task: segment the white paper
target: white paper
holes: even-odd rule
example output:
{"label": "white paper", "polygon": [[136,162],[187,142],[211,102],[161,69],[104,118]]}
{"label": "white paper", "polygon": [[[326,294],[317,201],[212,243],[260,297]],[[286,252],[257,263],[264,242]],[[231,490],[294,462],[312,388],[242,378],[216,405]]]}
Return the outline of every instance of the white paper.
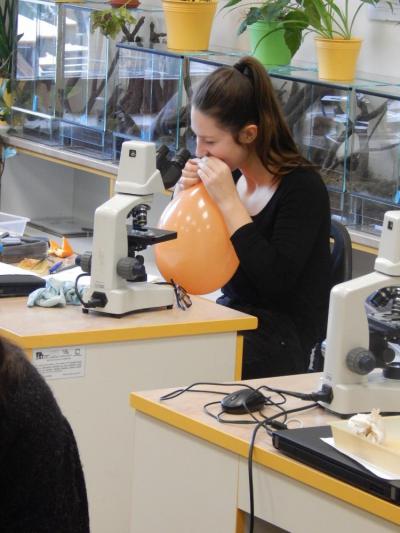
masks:
{"label": "white paper", "polygon": [[85,366],[86,350],[85,346],[67,346],[69,347],[49,348],[41,348],[32,350],[32,363],[38,370],[45,379],[66,379],[84,377],[85,373]]}
{"label": "white paper", "polygon": [[[64,270],[58,273],[51,274],[44,276],[44,280],[45,279],[53,278],[62,281],[68,281],[75,282],[78,275],[83,273],[81,267],[77,266],[76,267]],[[80,277],[79,282],[78,281],[79,286],[85,285],[85,286],[90,284],[90,275]]]}
{"label": "white paper", "polygon": [[34,273],[13,265],[5,263],[0,262],[0,275],[19,274],[34,274]]}
{"label": "white paper", "polygon": [[375,475],[383,479],[392,480],[398,480],[399,478],[398,474],[395,474],[381,469],[359,457],[353,454],[349,453],[336,445],[333,437],[329,438],[322,438],[320,439],[334,448],[341,453],[356,461]]}
{"label": "white paper", "polygon": [[[54,278],[63,281],[70,281],[75,282],[76,277],[84,271],[78,266],[73,268],[67,269],[58,273],[56,272],[53,274],[41,275],[37,272],[26,269],[21,268],[13,265],[0,262],[0,275],[7,274],[30,274],[35,275],[44,279]],[[80,277],[79,282],[78,281],[79,286],[88,286],[90,283],[90,275]],[[160,276],[152,275],[147,275],[147,282],[160,282],[164,280]]]}

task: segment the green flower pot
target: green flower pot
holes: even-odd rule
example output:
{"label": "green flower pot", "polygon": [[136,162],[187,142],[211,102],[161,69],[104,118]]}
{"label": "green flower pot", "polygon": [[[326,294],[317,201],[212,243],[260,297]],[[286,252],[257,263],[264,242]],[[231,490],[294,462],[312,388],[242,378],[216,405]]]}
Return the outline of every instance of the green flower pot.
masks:
{"label": "green flower pot", "polygon": [[276,24],[273,25],[265,22],[257,22],[248,27],[250,34],[250,39],[252,55],[265,65],[286,65],[290,63],[291,59],[291,53],[285,42],[283,31],[277,31],[260,41],[260,39],[270,31],[279,26]]}

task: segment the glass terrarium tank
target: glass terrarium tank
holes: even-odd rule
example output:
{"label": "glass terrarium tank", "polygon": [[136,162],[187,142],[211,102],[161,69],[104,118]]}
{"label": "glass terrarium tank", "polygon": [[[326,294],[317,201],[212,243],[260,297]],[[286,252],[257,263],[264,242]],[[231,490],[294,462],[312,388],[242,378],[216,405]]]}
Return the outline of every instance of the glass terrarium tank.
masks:
{"label": "glass terrarium tank", "polygon": [[354,125],[349,140],[352,144],[352,152],[350,176],[348,190],[350,197],[350,204],[349,223],[364,231],[380,233],[384,213],[388,210],[400,208],[400,85],[390,85],[368,89],[356,88],[355,93],[356,106],[354,114]]}
{"label": "glass terrarium tank", "polygon": [[157,146],[165,144],[172,152],[184,147],[195,153],[195,139],[190,127],[190,102],[193,89],[198,82],[222,64],[234,64],[243,53],[221,49],[204,52],[172,52],[162,43],[154,43],[148,48],[128,43],[122,43],[117,47],[120,48],[117,104],[113,122],[115,157],[118,158],[121,142],[127,138],[134,138],[155,142]]}
{"label": "glass terrarium tank", "polygon": [[194,52],[186,57],[182,75],[182,104],[179,115],[180,119],[179,147],[185,147],[194,155],[196,148],[196,139],[190,127],[190,114],[191,96],[197,85],[212,72],[219,67],[225,65],[233,65],[238,61],[243,52],[216,48],[207,52]]}
{"label": "glass terrarium tank", "polygon": [[184,57],[164,51],[163,46],[151,49],[143,48],[127,43],[118,44],[119,51],[118,74],[118,81],[115,88],[115,107],[111,123],[114,134],[114,142],[117,153],[121,142],[127,138],[155,142],[157,146],[164,144],[172,150],[177,150],[179,142],[180,113],[182,90],[181,86]]}
{"label": "glass terrarium tank", "polygon": [[344,192],[345,188],[347,169],[346,164],[348,153],[347,135],[350,117],[350,112],[352,89],[347,86],[337,86],[321,83],[318,79],[316,72],[311,72],[293,70],[289,75],[271,72],[272,81],[290,129],[301,152],[306,158],[319,167],[322,176],[329,190],[338,193]]}
{"label": "glass terrarium tank", "polygon": [[15,55],[16,61],[13,87],[14,103],[12,107],[12,122],[15,134],[52,144],[58,144],[59,123],[57,118],[60,103],[57,99],[57,81],[60,75],[58,57],[59,29],[58,22],[61,5],[51,2],[36,0],[19,0],[17,16],[17,34],[23,34],[16,46]]}
{"label": "glass terrarium tank", "polygon": [[357,79],[351,84],[345,83],[324,82],[318,79],[318,73],[314,70],[298,69],[294,68],[287,74],[278,70],[270,72],[272,80],[285,115],[296,142],[304,156],[318,167],[330,193],[331,208],[332,213],[340,216],[347,220],[349,205],[347,196],[350,175],[358,161],[353,152],[357,150],[354,133],[357,114],[358,102],[356,96],[356,87],[374,87],[378,82],[369,80],[368,77]]}
{"label": "glass terrarium tank", "polygon": [[[136,20],[136,24],[126,24],[126,30],[113,38],[104,36],[98,28],[92,30],[93,14],[100,9],[98,4],[85,3],[84,5],[74,4],[65,4],[63,11],[63,75],[62,100],[63,104],[62,125],[62,138],[64,147],[100,158],[108,159],[113,157],[113,130],[120,111],[118,105],[120,62],[120,51],[117,46],[117,42],[131,39],[139,46],[162,39],[165,34],[157,29],[161,27],[160,8],[133,9],[129,11]],[[129,139],[129,127],[127,133]]]}

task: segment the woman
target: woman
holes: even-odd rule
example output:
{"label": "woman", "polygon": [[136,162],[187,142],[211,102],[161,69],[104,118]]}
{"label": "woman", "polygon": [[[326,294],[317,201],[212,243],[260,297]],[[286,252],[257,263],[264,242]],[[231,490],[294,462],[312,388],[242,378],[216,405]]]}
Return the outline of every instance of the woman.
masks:
{"label": "woman", "polygon": [[0,530],[5,533],[89,533],[88,507],[83,473],[75,440],[71,428],[61,412],[48,385],[26,358],[22,350],[0,338],[0,519]]}
{"label": "woman", "polygon": [[[258,330],[245,332],[242,379],[299,373],[307,371],[312,346],[323,336],[326,325],[329,294],[330,250],[329,244],[330,218],[329,198],[322,180],[311,164],[300,155],[284,119],[268,76],[263,66],[252,57],[244,57],[233,67],[220,67],[201,82],[192,99],[191,126],[197,138],[196,155],[199,159],[188,160],[177,186],[176,193],[192,186],[201,180],[223,216],[240,265],[233,277],[222,289],[223,296],[217,301],[222,304],[255,315],[259,318]],[[232,178],[232,172],[238,168],[241,174],[236,183]]]}

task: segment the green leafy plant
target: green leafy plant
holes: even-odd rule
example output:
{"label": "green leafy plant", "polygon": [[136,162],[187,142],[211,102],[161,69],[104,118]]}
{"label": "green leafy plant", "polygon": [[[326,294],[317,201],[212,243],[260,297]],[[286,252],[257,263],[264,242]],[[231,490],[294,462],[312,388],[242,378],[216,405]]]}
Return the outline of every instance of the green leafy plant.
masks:
{"label": "green leafy plant", "polygon": [[[263,21],[276,26],[264,35],[260,40],[257,45],[269,35],[277,31],[284,31],[284,39],[293,56],[302,42],[303,32],[314,33],[323,38],[330,39],[338,38],[347,39],[351,38],[354,24],[362,7],[366,5],[376,6],[381,3],[385,3],[393,8],[393,0],[355,0],[351,0],[352,10],[350,6],[350,0],[346,0],[343,7],[338,7],[336,0],[265,0],[261,2],[250,3],[245,0],[229,0],[222,8],[234,8],[251,6],[246,13],[238,29],[239,34],[243,33],[248,27],[257,22]],[[357,7],[353,11],[355,2],[357,2]]]}
{"label": "green leafy plant", "polygon": [[[334,0],[303,0],[303,4],[308,21],[308,30],[318,35],[323,38],[330,39],[338,38],[347,39],[351,39],[354,24],[360,11],[365,5],[376,6],[384,3],[392,8],[394,3],[390,0],[357,0],[357,8],[353,11],[350,7],[350,1],[345,1],[344,5],[341,9]],[[351,3],[354,7],[354,0]]]}
{"label": "green leafy plant", "polygon": [[[256,48],[263,39],[272,33],[284,30],[284,38],[292,56],[293,56],[300,46],[302,39],[302,33],[308,25],[308,18],[302,0],[265,0],[262,2],[258,2],[250,7],[246,13],[238,29],[239,35],[246,31],[248,27],[258,22],[264,22],[276,27],[264,35],[257,44]],[[243,0],[229,0],[222,8],[233,8],[252,5]]]}
{"label": "green leafy plant", "polygon": [[14,20],[13,15],[13,0],[0,0],[0,77],[6,78],[10,78],[12,70],[12,56],[14,43],[14,39],[19,40],[22,35],[15,36]]}
{"label": "green leafy plant", "polygon": [[93,32],[98,28],[103,35],[115,39],[120,32],[122,31],[126,37],[130,36],[129,26],[136,24],[136,19],[125,6],[118,8],[112,8],[92,12],[92,24],[91,28]]}
{"label": "green leafy plant", "polygon": [[0,0],[0,122],[9,121],[10,117],[12,99],[10,95],[11,83],[13,51],[14,46],[23,35],[16,35],[15,20],[13,14],[14,4],[13,0]]}

